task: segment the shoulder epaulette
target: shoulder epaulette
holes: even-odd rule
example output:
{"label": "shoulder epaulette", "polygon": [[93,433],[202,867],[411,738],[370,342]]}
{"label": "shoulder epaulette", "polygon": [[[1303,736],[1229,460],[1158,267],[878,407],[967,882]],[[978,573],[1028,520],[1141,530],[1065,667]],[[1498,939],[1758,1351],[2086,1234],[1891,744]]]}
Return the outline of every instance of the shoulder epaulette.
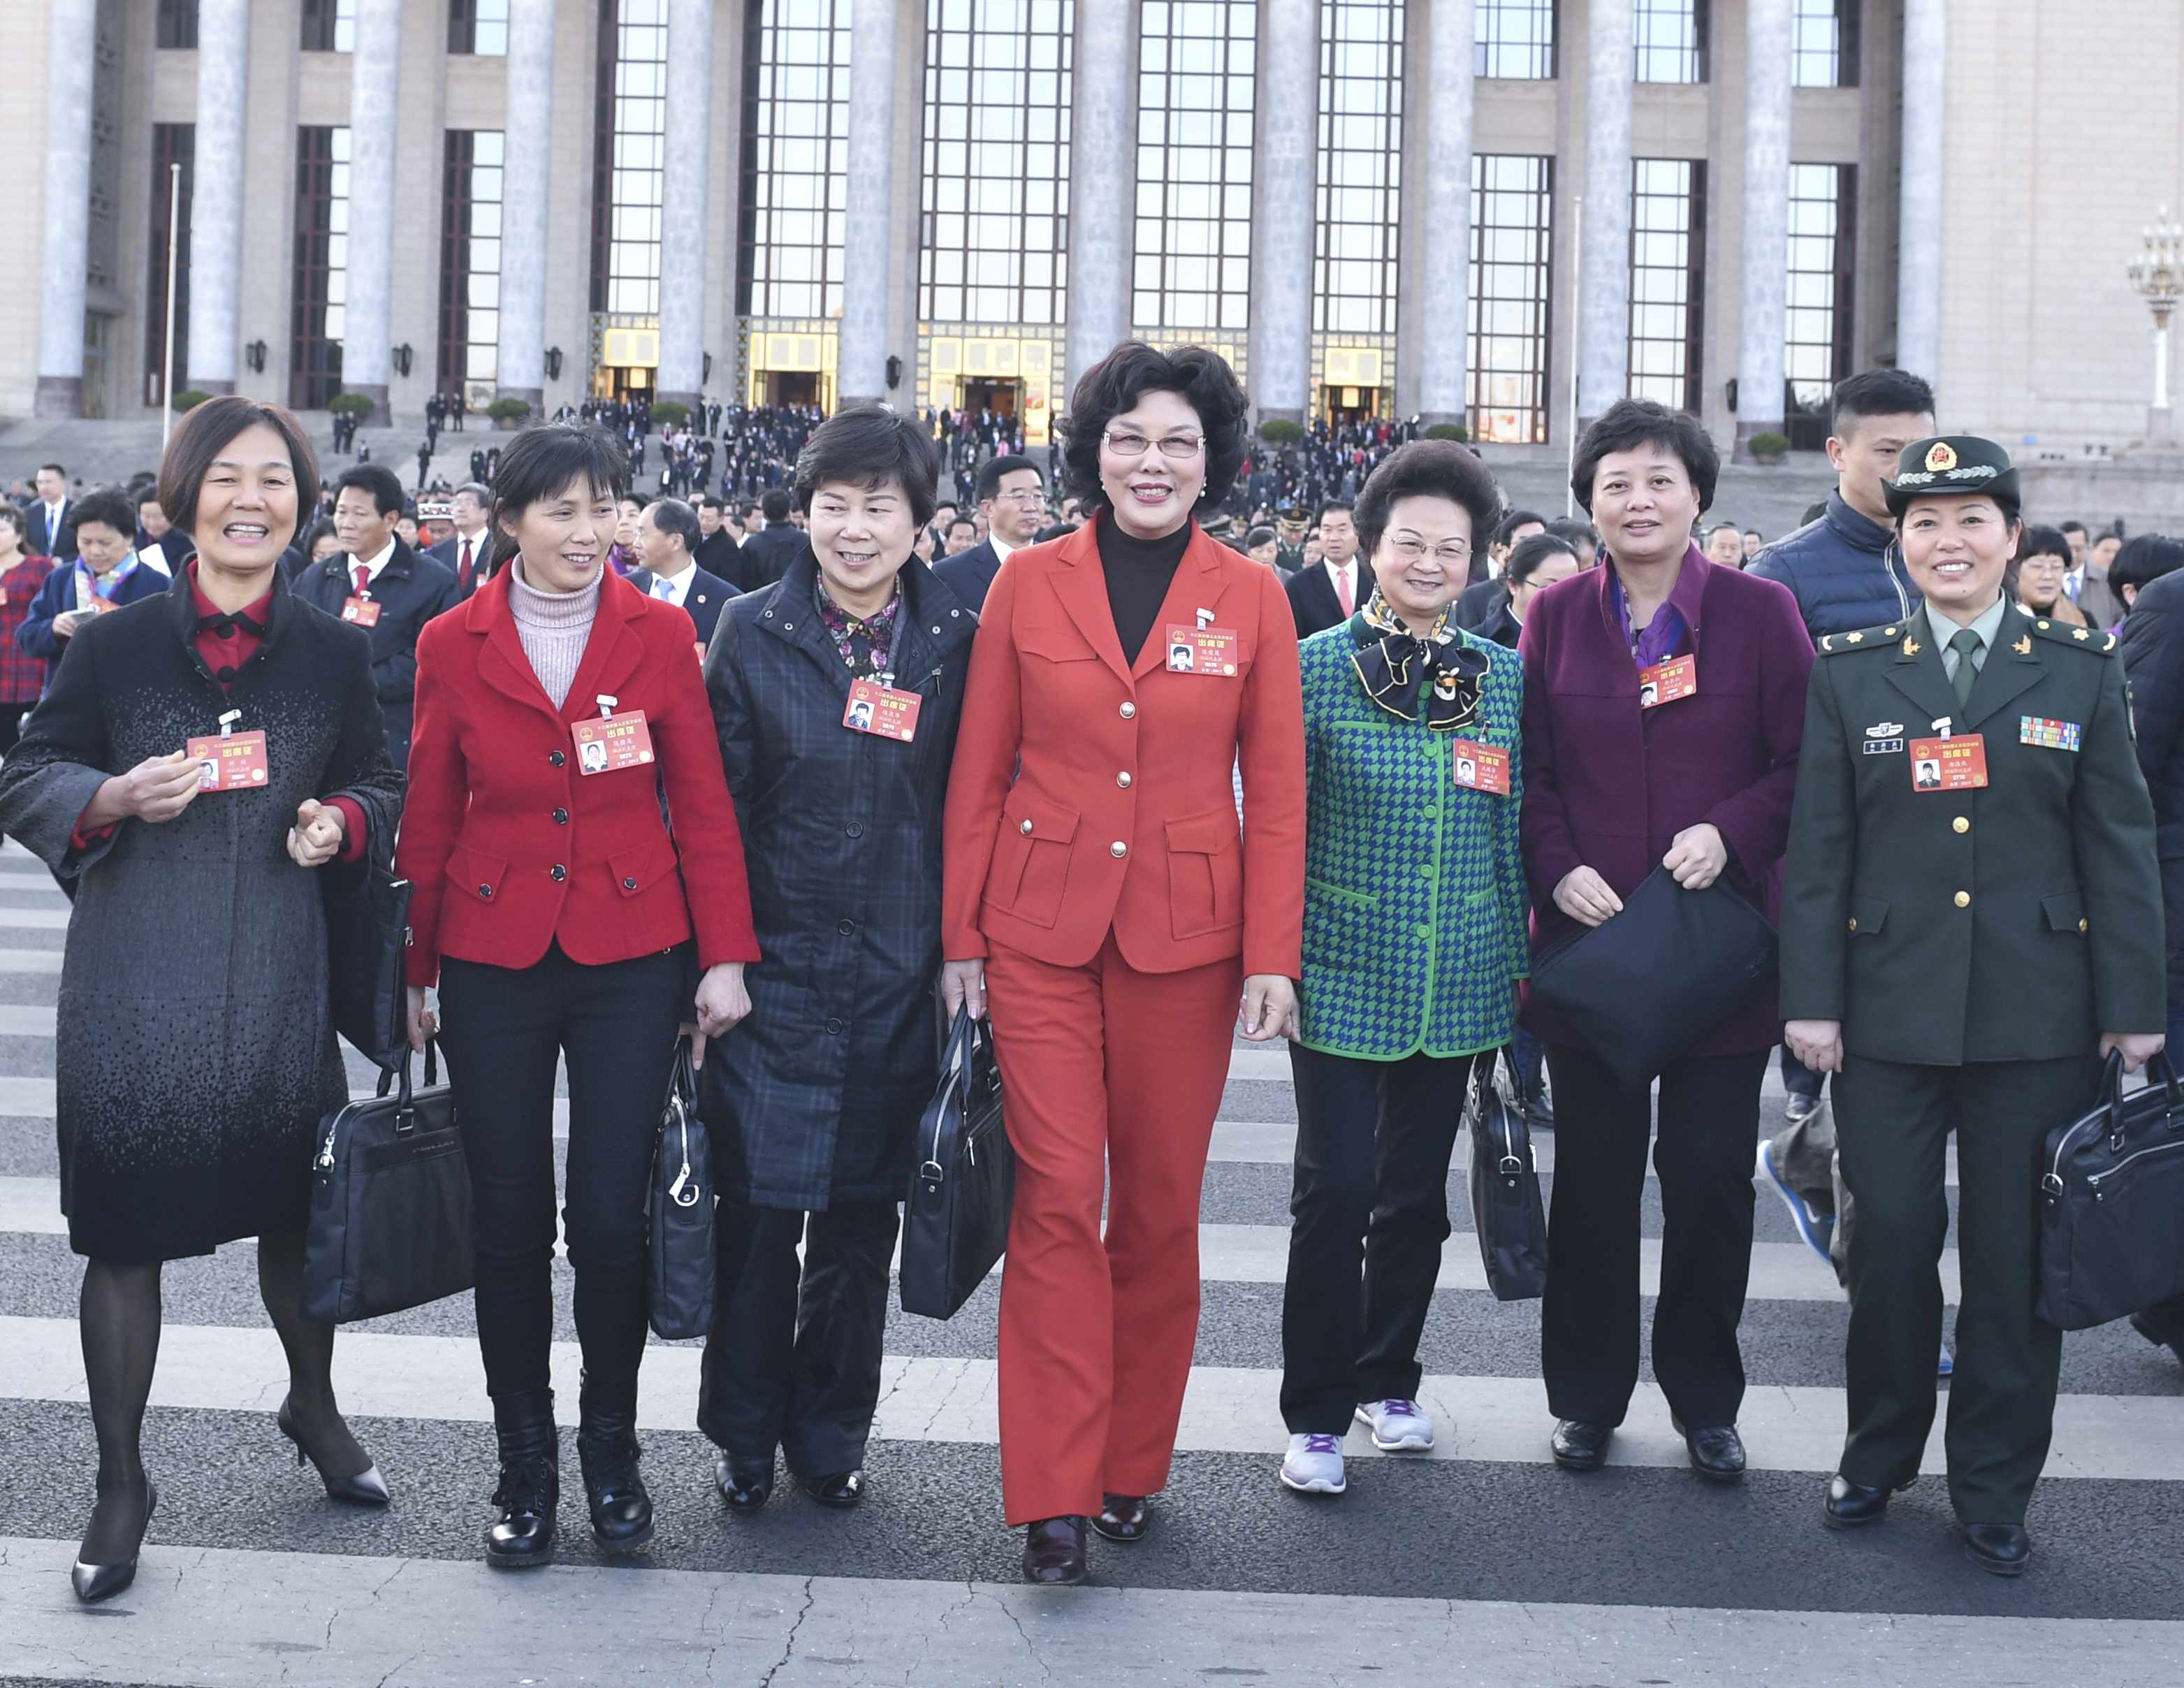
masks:
{"label": "shoulder epaulette", "polygon": [[1823,635],[1816,647],[1820,655],[1837,655],[1855,650],[1872,650],[1887,649],[1904,633],[1906,623],[1892,622],[1880,626],[1842,633]]}
{"label": "shoulder epaulette", "polygon": [[2118,635],[2104,630],[2082,627],[2046,617],[2030,617],[2032,631],[2045,640],[2098,655],[2112,655],[2120,644]]}

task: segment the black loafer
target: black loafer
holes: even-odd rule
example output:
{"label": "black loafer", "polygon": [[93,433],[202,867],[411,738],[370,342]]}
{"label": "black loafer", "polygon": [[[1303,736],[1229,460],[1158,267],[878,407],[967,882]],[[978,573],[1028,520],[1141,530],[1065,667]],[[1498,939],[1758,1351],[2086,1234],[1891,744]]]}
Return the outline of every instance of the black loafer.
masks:
{"label": "black loafer", "polygon": [[1685,1442],[1693,1472],[1707,1481],[1724,1483],[1739,1480],[1746,1470],[1747,1457],[1738,1433],[1734,1424],[1691,1429],[1672,1419]]}
{"label": "black loafer", "polygon": [[1083,1517],[1072,1515],[1037,1521],[1029,1526],[1022,1561],[1026,1581],[1043,1585],[1068,1585],[1083,1582],[1088,1573],[1086,1556],[1086,1521]]}
{"label": "black loafer", "polygon": [[1091,1521],[1092,1527],[1105,1538],[1116,1542],[1132,1543],[1143,1540],[1149,1528],[1150,1513],[1149,1497],[1123,1496],[1109,1493],[1103,1496],[1103,1511]]}
{"label": "black loafer", "polygon": [[825,1506],[844,1509],[855,1507],[861,1498],[863,1481],[861,1469],[803,1479],[803,1485],[812,1499]]}
{"label": "black loafer", "polygon": [[740,1466],[725,1457],[715,1464],[716,1487],[727,1506],[735,1512],[748,1513],[755,1512],[766,1504],[773,1485],[774,1474],[771,1465],[763,1469]]}
{"label": "black loafer", "polygon": [[2020,1524],[1964,1524],[1959,1525],[1967,1557],[1980,1568],[1998,1577],[2013,1578],[2022,1575],[2029,1563],[2031,1545],[2028,1533]]}
{"label": "black loafer", "polygon": [[1892,1494],[1909,1489],[1916,1480],[1915,1477],[1896,1485],[1875,1487],[1857,1484],[1838,1474],[1830,1479],[1824,1504],[1823,1525],[1839,1531],[1878,1522],[1884,1515]]}
{"label": "black loafer", "polygon": [[1596,1472],[1604,1463],[1606,1449],[1613,1433],[1612,1427],[1568,1419],[1558,1422],[1551,1442],[1554,1462],[1565,1470],[1580,1473]]}

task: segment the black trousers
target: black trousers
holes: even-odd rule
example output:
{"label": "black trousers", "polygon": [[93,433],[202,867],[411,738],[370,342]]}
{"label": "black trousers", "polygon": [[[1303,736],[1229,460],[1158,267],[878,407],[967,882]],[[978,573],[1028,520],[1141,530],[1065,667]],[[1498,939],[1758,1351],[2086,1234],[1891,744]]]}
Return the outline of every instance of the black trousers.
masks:
{"label": "black trousers", "polygon": [[777,1446],[794,1474],[813,1479],[861,1468],[880,1390],[883,1333],[899,1212],[894,1201],[838,1202],[812,1213],[750,1206],[723,1198],[716,1208],[716,1303],[703,1359],[698,1426],[740,1467],[770,1471]]}
{"label": "black trousers", "polygon": [[688,983],[682,947],[612,964],[586,966],[569,959],[555,944],[536,966],[518,970],[444,958],[440,989],[443,1034],[472,1182],[476,1276],[476,1316],[489,1390],[496,1397],[548,1386],[553,1319],[551,1273],[556,1229],[552,1116],[557,1055],[566,1055],[571,1103],[563,1223],[575,1282],[574,1312],[588,1393],[610,1410],[632,1406],[646,1335],[647,1183]]}
{"label": "black trousers", "polygon": [[[1747,1288],[1753,1229],[1753,1171],[1760,1085],[1770,1050],[1677,1060],[1658,1078],[1658,1139],[1652,1146],[1664,1217],[1659,1289],[1652,1329],[1653,1373],[1675,1416],[1694,1429],[1735,1423],[1746,1384],[1736,1336]],[[1651,1095],[1626,1094],[1598,1057],[1580,1047],[1550,1044],[1547,1056],[1556,1106],[1556,1165],[1550,1208],[1549,1273],[1542,1312],[1542,1360],[1551,1410],[1556,1417],[1616,1427],[1622,1423],[1640,1373],[1641,1212],[1649,1138],[1656,1130]]]}
{"label": "black trousers", "polygon": [[1284,1297],[1282,1411],[1291,1434],[1342,1434],[1361,1401],[1415,1397],[1423,1373],[1416,1355],[1451,1226],[1446,1184],[1474,1057],[1436,1058],[1418,1054],[1396,1061],[1362,1061],[1290,1045],[1299,1122],[1291,1209],[1293,1220]]}

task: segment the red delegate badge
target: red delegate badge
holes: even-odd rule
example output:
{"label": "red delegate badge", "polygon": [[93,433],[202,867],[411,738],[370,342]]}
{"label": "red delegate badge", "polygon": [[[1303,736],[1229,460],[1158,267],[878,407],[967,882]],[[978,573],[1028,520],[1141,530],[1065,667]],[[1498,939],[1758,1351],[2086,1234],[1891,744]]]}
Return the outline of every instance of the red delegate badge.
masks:
{"label": "red delegate badge", "polygon": [[1508,750],[1459,738],[1452,742],[1452,773],[1455,784],[1460,788],[1505,795],[1510,792]]}
{"label": "red delegate badge", "polygon": [[1233,677],[1238,673],[1239,636],[1234,630],[1207,626],[1193,627],[1181,624],[1170,624],[1166,627],[1167,666],[1169,671]]}
{"label": "red delegate badge", "polygon": [[913,742],[922,699],[917,693],[896,690],[872,679],[853,680],[842,724],[851,730],[872,733],[905,743]]}
{"label": "red delegate badge", "polygon": [[1640,671],[1640,701],[1641,709],[1650,709],[1696,694],[1695,655],[1685,655]]}
{"label": "red delegate badge", "polygon": [[340,619],[368,628],[375,627],[382,607],[380,604],[366,597],[351,595],[345,599]]}
{"label": "red delegate badge", "polygon": [[626,714],[580,721],[572,727],[579,775],[588,776],[654,763],[655,754],[644,713],[637,710]]}
{"label": "red delegate badge", "polygon": [[187,754],[200,764],[199,792],[227,791],[265,787],[269,778],[266,733],[261,730],[232,734],[189,738],[187,742]]}
{"label": "red delegate badge", "polygon": [[1914,790],[1946,792],[1986,787],[1988,783],[1982,737],[1977,733],[1941,738],[1916,738],[1910,743]]}

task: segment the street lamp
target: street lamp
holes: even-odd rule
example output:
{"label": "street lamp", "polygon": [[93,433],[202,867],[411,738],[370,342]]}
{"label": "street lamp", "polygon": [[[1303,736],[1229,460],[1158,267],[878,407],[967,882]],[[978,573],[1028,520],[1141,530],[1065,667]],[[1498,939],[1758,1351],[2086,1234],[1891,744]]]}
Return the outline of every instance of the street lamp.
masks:
{"label": "street lamp", "polygon": [[2127,265],[2127,276],[2152,309],[2155,330],[2154,393],[2148,416],[2148,436],[2150,440],[2167,440],[2172,436],[2168,375],[2169,325],[2184,282],[2184,227],[2170,221],[2165,205],[2159,209],[2156,223],[2143,231],[2142,250]]}

